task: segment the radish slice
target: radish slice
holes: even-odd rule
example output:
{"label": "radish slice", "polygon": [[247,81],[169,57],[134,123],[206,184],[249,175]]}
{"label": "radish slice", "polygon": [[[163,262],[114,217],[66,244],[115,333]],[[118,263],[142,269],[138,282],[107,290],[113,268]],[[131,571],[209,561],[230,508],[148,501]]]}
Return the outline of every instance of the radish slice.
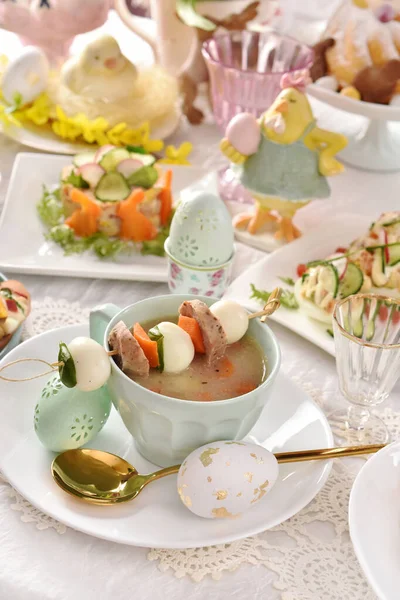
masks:
{"label": "radish slice", "polygon": [[143,167],[143,163],[138,160],[131,158],[127,159],[123,159],[117,166],[116,170],[120,173],[126,178],[128,179],[134,172]]}
{"label": "radish slice", "polygon": [[97,151],[94,156],[94,162],[99,163],[100,161],[106,153],[114,149],[115,147],[114,145],[108,144],[110,145],[105,145],[100,147]]}
{"label": "radish slice", "polygon": [[328,257],[328,260],[337,259],[332,263],[336,269],[338,273],[339,280],[343,279],[347,270],[348,260],[346,256],[345,258],[342,254],[338,253],[335,253]]}
{"label": "radish slice", "polygon": [[82,177],[89,185],[91,188],[95,188],[103,175],[105,174],[105,170],[101,166],[96,163],[89,163],[79,168],[79,173]]}

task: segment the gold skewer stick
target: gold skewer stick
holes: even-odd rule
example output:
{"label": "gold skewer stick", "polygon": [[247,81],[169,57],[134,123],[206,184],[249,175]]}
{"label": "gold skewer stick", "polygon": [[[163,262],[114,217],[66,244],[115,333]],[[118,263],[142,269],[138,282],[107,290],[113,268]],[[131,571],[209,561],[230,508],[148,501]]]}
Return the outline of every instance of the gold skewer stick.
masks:
{"label": "gold skewer stick", "polygon": [[271,293],[269,298],[262,311],[257,312],[252,314],[248,316],[249,320],[257,317],[261,317],[261,321],[264,322],[266,318],[275,312],[279,308],[281,304],[280,299],[282,292],[282,288],[276,287]]}
{"label": "gold skewer stick", "polygon": [[323,460],[335,458],[339,458],[349,456],[357,456],[374,453],[380,450],[386,446],[386,444],[376,444],[374,445],[354,446],[307,450],[279,453],[274,453],[278,463],[299,462],[313,460]]}

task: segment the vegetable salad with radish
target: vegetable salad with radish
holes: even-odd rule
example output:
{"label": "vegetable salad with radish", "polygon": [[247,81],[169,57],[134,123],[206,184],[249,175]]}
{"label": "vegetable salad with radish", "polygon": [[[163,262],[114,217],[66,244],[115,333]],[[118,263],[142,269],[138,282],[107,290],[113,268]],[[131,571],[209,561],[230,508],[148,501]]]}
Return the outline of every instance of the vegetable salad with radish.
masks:
{"label": "vegetable salad with radish", "polygon": [[[312,319],[330,325],[336,302],[341,299],[359,293],[377,293],[385,296],[400,297],[400,211],[384,213],[372,224],[367,232],[345,247],[336,248],[334,252],[325,258],[298,265],[296,270],[297,278],[292,291],[286,291],[286,295],[292,299],[291,303],[286,303],[287,308],[300,309]],[[261,291],[252,286],[252,296],[264,302],[269,292]],[[281,279],[290,280],[286,277]]]}
{"label": "vegetable salad with radish", "polygon": [[124,148],[106,145],[93,152],[86,152],[75,156],[71,164],[63,168],[59,187],[52,191],[45,189],[37,207],[40,218],[48,229],[46,237],[60,245],[66,254],[92,249],[99,256],[103,258],[114,257],[122,252],[141,250],[145,254],[163,255],[163,245],[168,233],[169,225],[172,215],[172,170],[163,171],[156,161],[156,157],[145,152],[142,147],[128,146]]}

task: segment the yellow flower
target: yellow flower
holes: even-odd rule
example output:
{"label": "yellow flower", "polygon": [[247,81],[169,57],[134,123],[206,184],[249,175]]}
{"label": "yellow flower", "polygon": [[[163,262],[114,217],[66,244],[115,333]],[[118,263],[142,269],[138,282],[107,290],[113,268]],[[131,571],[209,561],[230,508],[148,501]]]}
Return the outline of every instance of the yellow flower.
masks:
{"label": "yellow flower", "polygon": [[74,122],[73,118],[68,118],[60,106],[56,106],[56,114],[57,118],[52,124],[52,129],[54,133],[64,139],[68,139],[73,141],[77,139],[82,133],[82,127]]}
{"label": "yellow flower", "polygon": [[47,123],[50,117],[50,102],[46,94],[44,93],[37,97],[29,108],[24,108],[18,112],[22,118],[26,118],[28,119],[37,125],[41,126]]}
{"label": "yellow flower", "polygon": [[19,127],[21,126],[21,122],[16,118],[15,113],[8,113],[6,109],[8,108],[0,103],[0,122],[3,122],[5,126],[12,125],[18,126]]}
{"label": "yellow flower", "polygon": [[162,150],[164,146],[163,140],[150,140],[150,127],[149,122],[147,122],[141,125],[139,129],[141,132],[142,139],[141,140],[141,144],[145,150],[149,153],[153,153],[158,152]]}
{"label": "yellow flower", "polygon": [[107,132],[108,143],[110,143],[117,146],[121,144],[121,135],[127,128],[127,124],[125,123],[118,123],[112,128]]}
{"label": "yellow flower", "polygon": [[84,114],[80,113],[73,118],[73,122],[82,129],[82,136],[87,143],[96,143],[101,146],[109,143],[106,132],[107,132],[109,125],[108,121],[101,117],[99,117],[93,120],[89,120]]}
{"label": "yellow flower", "polygon": [[172,145],[167,146],[165,150],[165,158],[158,161],[159,163],[181,165],[185,165],[189,166],[191,163],[187,159],[193,148],[193,145],[189,142],[184,142],[177,148]]}
{"label": "yellow flower", "polygon": [[150,140],[150,127],[148,121],[136,129],[128,129],[124,130],[120,136],[119,141],[120,144],[123,145],[142,146],[147,152],[151,153],[160,151],[164,145],[162,140]]}

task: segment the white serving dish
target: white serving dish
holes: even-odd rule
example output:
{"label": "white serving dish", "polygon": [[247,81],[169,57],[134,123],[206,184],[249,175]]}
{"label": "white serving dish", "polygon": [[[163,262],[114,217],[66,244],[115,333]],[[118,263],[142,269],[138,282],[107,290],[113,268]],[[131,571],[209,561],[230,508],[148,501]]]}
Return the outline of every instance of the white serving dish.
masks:
{"label": "white serving dish", "polygon": [[[297,278],[296,269],[298,264],[324,258],[335,251],[337,247],[346,246],[357,237],[367,230],[371,222],[371,218],[363,215],[342,214],[329,218],[325,226],[320,226],[308,232],[307,236],[302,237],[261,260],[242,273],[230,286],[224,297],[231,297],[254,310],[260,310],[261,306],[258,302],[249,298],[251,293],[250,283],[255,284],[257,288],[270,291],[279,286],[290,289],[279,277]],[[269,318],[277,322],[318,346],[333,356],[335,351],[333,338],[327,333],[328,325],[309,319],[300,309],[292,310],[282,307]]]}
{"label": "white serving dish", "polygon": [[[185,508],[178,497],[175,476],[164,478],[150,485],[134,501],[110,507],[93,506],[80,501],[64,493],[52,480],[50,466],[55,454],[45,450],[36,437],[33,426],[34,407],[45,381],[36,380],[23,383],[8,383],[0,380],[0,397],[5,398],[0,425],[0,471],[13,487],[36,508],[72,528],[96,537],[119,543],[147,547],[176,548],[198,547],[231,542],[266,530],[289,518],[309,503],[323,486],[330,472],[331,462],[320,461],[288,464],[281,465],[279,479],[265,501],[257,504],[240,518],[233,520],[212,520],[199,518]],[[308,395],[281,373],[277,379],[274,391],[258,422],[246,439],[272,450],[281,451],[332,446],[332,434],[325,416]],[[137,451],[131,434],[126,430],[117,412],[113,409],[109,420],[102,431],[89,446],[115,453],[125,458],[142,473],[153,472],[157,467],[144,459]],[[76,325],[53,330],[32,338],[15,349],[7,357],[7,362],[28,356],[39,357],[52,362],[57,355],[59,340],[69,343],[75,336],[88,335],[88,326]],[[26,377],[36,372],[33,364],[21,363],[12,368],[13,377]]]}
{"label": "white serving dish", "polygon": [[368,120],[366,124],[356,135],[349,136],[349,145],[338,155],[344,162],[354,167],[374,171],[380,171],[387,172],[400,170],[400,125],[394,122],[400,121],[400,106],[391,106],[361,101],[346,97],[338,93],[323,88],[315,84],[310,84],[307,89],[309,94],[319,100],[339,110],[364,117]]}
{"label": "white serving dish", "polygon": [[[36,206],[41,197],[43,184],[51,188],[59,183],[61,169],[70,163],[71,159],[67,156],[21,153],[16,157],[0,222],[0,268],[7,272],[48,275],[147,281],[167,281],[167,258],[135,254],[115,260],[99,259],[90,251],[81,254],[66,256],[58,245],[44,238],[45,228],[38,217]],[[176,200],[181,190],[204,174],[203,170],[192,167],[172,166],[173,174],[173,192]]]}

